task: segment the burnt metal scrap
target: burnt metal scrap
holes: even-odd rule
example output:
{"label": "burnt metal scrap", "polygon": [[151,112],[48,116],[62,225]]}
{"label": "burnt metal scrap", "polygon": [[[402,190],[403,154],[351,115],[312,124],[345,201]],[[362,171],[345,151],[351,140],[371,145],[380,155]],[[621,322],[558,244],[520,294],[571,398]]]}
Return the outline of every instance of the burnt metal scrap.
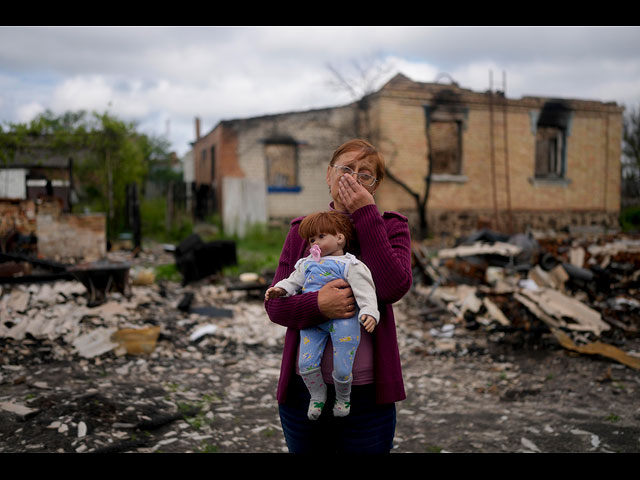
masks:
{"label": "burnt metal scrap", "polygon": [[423,280],[418,289],[424,294],[426,306],[424,313],[425,319],[432,320],[448,316],[450,324],[459,324],[469,328],[483,327],[492,332],[523,332],[537,342],[544,333],[551,333],[562,347],[579,353],[596,354],[613,359],[632,368],[640,369],[640,356],[628,354],[620,349],[628,338],[637,337],[640,327],[640,239],[622,235],[576,237],[559,233],[549,236],[517,235],[509,236],[484,229],[457,241],[453,248],[429,250],[425,244],[413,245],[413,261]]}
{"label": "burnt metal scrap", "polygon": [[117,291],[127,296],[128,290],[128,280],[130,264],[126,263],[114,263],[106,261],[79,264],[68,268],[69,272],[86,287],[88,296],[88,306],[90,307],[102,304],[107,301],[107,294],[111,291]]}
{"label": "burnt metal scrap", "polygon": [[45,281],[66,280],[73,279],[73,276],[67,271],[68,265],[50,260],[37,258],[33,256],[19,253],[0,253],[0,283],[28,283]]}
{"label": "burnt metal scrap", "polygon": [[27,255],[15,253],[0,253],[0,284],[24,284],[72,280],[77,280],[85,286],[89,307],[96,306],[106,302],[108,292],[115,291],[127,295],[128,276],[130,265],[126,263],[116,263],[108,261],[88,262],[72,265],[62,263],[47,259],[42,259]]}
{"label": "burnt metal scrap", "polygon": [[235,242],[223,240],[210,242],[204,242],[198,234],[192,234],[183,240],[175,249],[174,253],[178,269],[182,275],[183,279],[183,285],[200,280],[210,275],[220,272],[224,266],[237,265],[236,247]]}

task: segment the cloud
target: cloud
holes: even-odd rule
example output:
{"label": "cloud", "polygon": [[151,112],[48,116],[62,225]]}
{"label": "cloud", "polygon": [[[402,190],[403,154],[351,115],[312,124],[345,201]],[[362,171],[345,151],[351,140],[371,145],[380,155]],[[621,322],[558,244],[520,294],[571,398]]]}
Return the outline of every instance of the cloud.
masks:
{"label": "cloud", "polygon": [[556,96],[633,103],[640,103],[640,56],[636,48],[640,41],[639,27],[321,27],[0,27],[0,121],[20,121],[46,107],[58,112],[78,109],[108,111],[162,134],[170,120],[170,137],[177,151],[184,154],[193,138],[193,117],[201,116],[204,133],[220,120],[340,105],[352,100],[348,92],[332,87],[328,63],[357,79],[354,61],[365,67],[378,64],[387,70],[375,80],[376,89],[398,71],[417,81],[432,82],[439,73],[447,73],[463,87],[484,92],[489,86],[489,71],[493,71],[494,87],[499,87],[506,72],[507,97],[516,98],[525,95]]}
{"label": "cloud", "polygon": [[16,111],[17,121],[20,123],[28,123],[39,114],[42,113],[46,110],[44,106],[37,101],[33,101],[19,106]]}

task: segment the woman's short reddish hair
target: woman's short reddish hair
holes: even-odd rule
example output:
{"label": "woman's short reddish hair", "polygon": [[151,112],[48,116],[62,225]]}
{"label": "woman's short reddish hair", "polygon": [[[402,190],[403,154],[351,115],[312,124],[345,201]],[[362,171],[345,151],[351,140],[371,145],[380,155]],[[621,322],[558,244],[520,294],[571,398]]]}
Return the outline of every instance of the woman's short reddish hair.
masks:
{"label": "woman's short reddish hair", "polygon": [[359,160],[365,158],[371,158],[375,164],[376,170],[376,177],[378,181],[378,185],[382,181],[385,175],[385,164],[384,159],[380,152],[371,144],[365,140],[361,139],[353,139],[343,144],[335,150],[330,161],[330,165],[334,165],[335,161],[343,154],[356,151],[361,153],[354,159]]}
{"label": "woman's short reddish hair", "polygon": [[354,228],[351,221],[347,215],[332,211],[327,211],[311,214],[305,217],[300,224],[298,232],[303,239],[308,242],[311,237],[323,233],[328,233],[334,235],[340,233],[345,236],[345,251],[354,237]]}

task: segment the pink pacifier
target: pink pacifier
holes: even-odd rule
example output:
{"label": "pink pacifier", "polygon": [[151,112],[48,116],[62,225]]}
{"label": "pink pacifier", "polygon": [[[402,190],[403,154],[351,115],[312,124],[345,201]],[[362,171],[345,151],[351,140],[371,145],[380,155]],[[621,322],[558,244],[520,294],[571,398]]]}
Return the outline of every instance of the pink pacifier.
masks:
{"label": "pink pacifier", "polygon": [[321,250],[319,246],[318,245],[314,245],[310,248],[310,252],[314,261],[319,261],[319,260],[321,257]]}

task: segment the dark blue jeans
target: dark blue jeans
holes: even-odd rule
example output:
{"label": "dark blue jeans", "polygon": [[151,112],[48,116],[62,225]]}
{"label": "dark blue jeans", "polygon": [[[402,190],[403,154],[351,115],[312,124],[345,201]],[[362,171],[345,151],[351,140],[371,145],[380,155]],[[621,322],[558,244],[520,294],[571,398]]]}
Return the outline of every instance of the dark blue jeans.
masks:
{"label": "dark blue jeans", "polygon": [[375,404],[374,385],[354,385],[352,389],[350,414],[345,417],[334,417],[332,411],[335,394],[333,385],[327,384],[327,401],[322,414],[318,420],[312,421],[307,418],[310,395],[300,376],[294,375],[288,387],[287,402],[279,406],[280,418],[289,453],[389,453],[392,447],[396,423],[396,411],[395,404]]}

